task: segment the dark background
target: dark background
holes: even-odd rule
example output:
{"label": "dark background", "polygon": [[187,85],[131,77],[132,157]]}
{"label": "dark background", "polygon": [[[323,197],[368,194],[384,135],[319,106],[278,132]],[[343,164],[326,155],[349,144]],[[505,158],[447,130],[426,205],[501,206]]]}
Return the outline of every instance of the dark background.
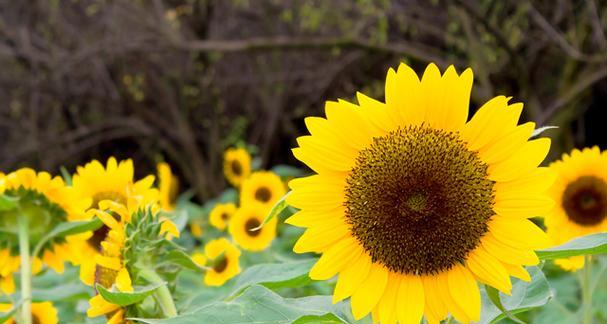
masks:
{"label": "dark background", "polygon": [[476,107],[493,96],[503,94],[525,103],[524,119],[536,121],[538,126],[555,125],[560,129],[545,132],[555,140],[550,160],[575,147],[597,145],[606,148],[607,60],[607,2],[595,0],[575,1],[544,0],[540,1],[454,0],[449,1],[373,0],[342,1],[210,0],[155,1],[113,0],[0,0],[0,170],[9,171],[21,166],[30,166],[57,173],[61,165],[71,170],[93,158],[105,160],[109,155],[134,158],[139,175],[155,172],[155,163],[166,159],[180,176],[183,188],[193,188],[199,199],[209,198],[225,187],[221,167],[223,149],[238,143],[256,144],[264,167],[284,163],[300,166],[289,153],[296,137],[304,133],[303,116],[321,115],[324,101],[341,97],[352,101],[357,90],[381,100],[386,70],[404,60],[421,73],[428,62],[435,62],[443,69],[452,63],[461,71],[470,65],[476,74],[471,107]]}

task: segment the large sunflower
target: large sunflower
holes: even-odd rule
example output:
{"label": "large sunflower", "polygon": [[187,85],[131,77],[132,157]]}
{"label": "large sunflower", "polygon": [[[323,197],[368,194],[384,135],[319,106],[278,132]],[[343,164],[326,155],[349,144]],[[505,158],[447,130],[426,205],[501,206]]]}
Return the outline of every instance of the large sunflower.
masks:
{"label": "large sunflower", "polygon": [[[153,187],[154,177],[150,175],[139,181],[134,181],[134,170],[132,160],[125,160],[118,163],[116,158],[109,158],[105,167],[99,161],[94,160],[81,167],[77,167],[77,172],[73,177],[73,187],[80,196],[92,199],[92,208],[99,208],[99,202],[106,200],[125,205],[131,210],[136,210],[140,207],[158,203],[159,191]],[[106,237],[109,229],[106,225],[92,233],[88,233],[87,243],[79,246],[80,251],[78,259],[80,260],[80,277],[83,282],[89,285],[93,284],[95,273],[95,256],[101,253],[101,243]]]}
{"label": "large sunflower", "polygon": [[545,138],[530,140],[535,124],[529,123],[517,126],[523,104],[508,104],[509,98],[501,96],[490,100],[468,121],[469,100],[473,79],[472,71],[468,69],[459,75],[451,65],[442,76],[435,64],[429,64],[420,80],[409,66],[401,64],[397,71],[389,69],[385,90],[386,104],[358,93],[358,105],[343,101],[327,102],[325,110],[327,118],[309,117],[305,121],[311,135],[298,138],[299,147],[292,150],[295,156],[318,174],[289,182],[293,191],[286,201],[300,210],[286,222],[308,228],[293,248],[297,253],[314,252],[323,254],[310,272],[311,279],[324,280],[339,274],[334,293],[334,302],[350,297],[354,316],[357,320],[370,313],[383,323],[419,323],[424,314],[429,323],[436,323],[451,313],[460,322],[479,321],[481,301],[477,280],[507,293],[511,290],[510,276],[531,280],[524,266],[539,263],[534,249],[546,246],[546,234],[526,218],[543,215],[554,204],[544,192],[554,179],[548,168],[538,168],[549,150],[550,140]]}
{"label": "large sunflower", "polygon": [[159,196],[160,204],[163,209],[167,211],[172,211],[175,207],[176,202],[178,195],[179,185],[179,181],[177,177],[173,174],[170,167],[168,163],[162,162],[157,165],[158,181]]}
{"label": "large sunflower", "polygon": [[243,148],[230,148],[225,151],[224,155],[224,159],[223,166],[224,174],[229,183],[238,188],[245,179],[247,179],[251,172],[251,157],[247,151]]}
{"label": "large sunflower", "polygon": [[[90,200],[80,198],[71,187],[66,186],[61,177],[53,177],[47,172],[37,172],[28,168],[23,168],[9,174],[0,179],[0,193],[16,198],[19,202],[19,209],[0,212],[0,228],[4,234],[0,238],[0,254],[9,256],[0,260],[0,289],[9,291],[14,289],[10,273],[16,271],[20,265],[18,250],[17,226],[19,222],[18,218],[23,217],[27,219],[29,240],[31,248],[60,223],[79,220],[85,217],[85,210],[90,204]],[[84,240],[80,235],[73,235],[65,238],[53,238],[44,245],[39,255],[33,256],[33,271],[40,270],[42,262],[60,274],[64,271],[64,261],[76,261],[73,256],[77,251],[70,243]]]}
{"label": "large sunflower", "polygon": [[250,251],[261,251],[268,247],[276,236],[277,219],[274,218],[260,228],[266,217],[268,210],[265,206],[259,203],[252,202],[239,208],[231,219],[229,225],[229,232],[234,240],[242,249]]}
{"label": "large sunflower", "polygon": [[204,277],[205,284],[211,286],[221,286],[227,281],[240,273],[241,269],[240,270],[239,260],[241,253],[239,249],[224,238],[220,238],[211,241],[205,245],[204,254],[200,253],[197,253],[192,256],[193,260],[200,266],[209,266],[209,267]]}
{"label": "large sunflower", "polygon": [[270,171],[258,171],[260,172],[255,172],[247,179],[242,184],[240,195],[240,205],[246,205],[255,202],[259,203],[269,208],[273,206],[286,192],[284,184],[278,175]]}
{"label": "large sunflower", "polygon": [[[548,234],[553,244],[561,244],[576,237],[607,231],[607,152],[601,152],[598,146],[581,150],[574,149],[570,154],[564,154],[561,160],[552,163],[550,167],[558,176],[550,191],[553,198],[557,203],[545,219]],[[576,270],[584,267],[584,257],[573,257],[572,258],[555,260],[555,263],[567,270]]]}
{"label": "large sunflower", "polygon": [[[38,303],[32,303],[31,308],[32,317],[33,323],[42,324],[55,324],[59,323],[58,318],[58,313],[56,309],[51,302],[42,302]],[[0,312],[7,312],[13,308],[13,304],[0,304]],[[4,324],[13,324],[15,320],[10,319]]]}

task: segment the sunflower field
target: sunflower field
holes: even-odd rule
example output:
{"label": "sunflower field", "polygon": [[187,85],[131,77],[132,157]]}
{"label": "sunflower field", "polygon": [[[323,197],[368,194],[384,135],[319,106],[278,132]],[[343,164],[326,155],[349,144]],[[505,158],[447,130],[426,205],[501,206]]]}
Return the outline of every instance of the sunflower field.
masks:
{"label": "sunflower field", "polygon": [[607,323],[607,135],[605,131],[607,90],[607,4],[597,1],[407,1],[215,1],[193,0],[159,1],[35,1],[0,4],[0,108],[0,323],[35,324],[78,323],[221,324],[324,323],[438,324],[461,323]]}

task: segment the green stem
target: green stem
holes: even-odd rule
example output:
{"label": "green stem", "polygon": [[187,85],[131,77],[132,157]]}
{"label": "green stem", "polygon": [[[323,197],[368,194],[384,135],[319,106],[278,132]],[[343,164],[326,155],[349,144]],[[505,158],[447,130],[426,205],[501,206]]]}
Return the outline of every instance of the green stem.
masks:
{"label": "green stem", "polygon": [[[166,318],[170,318],[178,316],[177,310],[172,297],[171,293],[166,284],[164,284],[157,289],[154,293],[155,298],[159,304]],[[142,269],[139,274],[145,279],[154,284],[158,284],[165,283],[162,279],[155,271],[148,269]]]}
{"label": "green stem", "polygon": [[22,315],[22,320],[24,324],[32,324],[31,301],[32,297],[31,288],[31,269],[29,245],[28,224],[28,218],[20,214],[19,221],[19,229],[18,233],[20,254],[21,258],[21,267],[20,271],[21,279],[21,292],[22,304],[21,309]]}
{"label": "green stem", "polygon": [[589,255],[584,255],[585,260],[581,281],[582,294],[583,324],[592,324],[592,316],[593,318],[592,309],[592,300],[591,277],[591,261]]}

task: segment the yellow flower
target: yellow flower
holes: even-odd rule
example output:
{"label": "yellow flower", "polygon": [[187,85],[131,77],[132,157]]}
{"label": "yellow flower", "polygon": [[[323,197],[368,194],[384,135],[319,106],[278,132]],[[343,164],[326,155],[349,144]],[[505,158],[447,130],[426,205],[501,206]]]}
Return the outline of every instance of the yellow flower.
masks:
{"label": "yellow flower", "polygon": [[178,178],[174,176],[169,165],[165,162],[157,164],[157,169],[159,184],[159,192],[160,204],[162,208],[167,211],[171,211],[175,208],[175,204],[178,194],[179,187],[179,183]]}
{"label": "yellow flower", "polygon": [[523,265],[536,265],[539,261],[533,250],[547,246],[546,234],[526,218],[544,215],[554,203],[545,192],[555,178],[547,168],[537,168],[549,151],[550,139],[529,139],[536,125],[529,123],[517,126],[523,104],[509,104],[509,98],[501,96],[490,99],[468,122],[468,111],[473,75],[469,68],[459,76],[452,65],[442,74],[434,64],[429,64],[420,80],[409,66],[401,64],[396,72],[391,68],[387,74],[385,104],[358,93],[358,105],[343,101],[327,102],[325,110],[327,118],[311,117],[304,120],[311,135],[298,138],[299,147],[292,150],[295,156],[318,174],[290,181],[292,193],[287,199],[288,204],[301,209],[286,222],[307,228],[294,247],[296,253],[314,252],[323,254],[310,272],[311,279],[326,280],[338,274],[333,300],[338,301],[350,297],[354,318],[359,319],[370,313],[382,323],[419,323],[424,314],[428,323],[437,323],[450,313],[460,322],[479,321],[481,300],[477,281],[485,283],[507,294],[511,289],[510,276],[531,280]]}
{"label": "yellow flower", "polygon": [[[598,146],[581,150],[574,149],[570,154],[564,154],[561,160],[552,163],[550,167],[557,175],[557,179],[549,191],[553,199],[557,202],[551,212],[546,215],[545,221],[549,238],[555,245],[559,245],[577,237],[607,231],[607,152],[601,152]],[[563,269],[573,271],[584,267],[584,256],[555,260],[556,264],[560,265]]]}
{"label": "yellow flower", "polygon": [[238,245],[245,250],[252,251],[259,251],[263,250],[269,246],[276,235],[276,230],[277,220],[275,217],[262,227],[258,229],[266,218],[268,210],[264,205],[253,202],[238,209],[230,221],[229,228],[229,233]]}
{"label": "yellow flower", "polygon": [[7,249],[0,249],[0,294],[12,294],[15,290],[15,285],[13,277],[13,273],[17,272],[19,268],[20,264],[20,255],[11,255],[11,252]]}
{"label": "yellow flower", "polygon": [[[32,315],[32,319],[33,323],[42,324],[58,324],[58,314],[56,309],[51,302],[42,302],[40,303],[32,303],[31,308]],[[0,312],[5,312],[9,311],[13,308],[13,304],[0,304]],[[9,319],[5,324],[13,324],[15,320]]]}
{"label": "yellow flower", "polygon": [[210,224],[220,230],[224,230],[227,226],[231,218],[236,210],[236,206],[232,203],[228,203],[224,204],[216,204],[210,213],[209,220]]}
{"label": "yellow flower", "polygon": [[255,172],[247,179],[242,184],[240,195],[240,205],[246,205],[252,202],[256,202],[260,203],[269,209],[286,193],[285,187],[279,176],[278,176],[272,172],[267,171]]}
{"label": "yellow flower", "polygon": [[251,157],[247,151],[243,148],[231,148],[226,150],[224,154],[224,162],[223,164],[224,174],[229,183],[236,187],[240,187],[241,183],[250,175],[251,171]]}
{"label": "yellow flower", "polygon": [[192,256],[192,259],[200,266],[204,266],[208,264],[210,267],[205,274],[204,281],[206,285],[213,286],[221,286],[227,281],[240,273],[239,259],[241,252],[225,238],[220,238],[211,241],[205,245],[205,254],[197,253]]}
{"label": "yellow flower", "polygon": [[[56,226],[61,223],[79,220],[84,217],[86,208],[90,205],[90,200],[80,198],[71,187],[66,186],[61,177],[53,177],[47,172],[36,173],[33,169],[23,168],[0,178],[0,193],[19,198],[19,210],[0,212],[0,227],[11,228],[15,227],[20,217],[28,218],[28,232],[32,246]],[[64,261],[76,262],[74,256],[77,252],[69,242],[83,241],[82,235],[73,235],[66,238],[52,239],[33,260],[34,264],[42,262],[58,273],[62,273],[64,269]],[[6,235],[0,236],[0,246],[8,247],[8,254],[13,257],[14,263],[7,260],[0,261],[0,268],[4,268],[4,274],[0,273],[2,284],[6,290],[12,286],[12,279],[8,278],[7,270],[10,266],[14,270],[19,267],[18,248],[15,229],[15,235]]]}
{"label": "yellow flower", "polygon": [[[78,167],[77,171],[72,180],[74,189],[80,196],[92,199],[92,208],[99,208],[99,202],[106,200],[125,205],[129,211],[133,211],[151,204],[157,204],[159,196],[158,190],[153,188],[154,176],[148,176],[141,180],[134,182],[134,170],[132,160],[125,160],[118,163],[116,158],[109,158],[105,167],[98,160],[93,160],[82,167]],[[104,226],[94,232],[82,234],[87,240],[87,244],[72,244],[78,247],[79,252],[77,258],[80,265],[80,278],[85,284],[92,285],[94,280],[95,272],[95,257],[100,254],[101,248],[100,243],[106,238],[109,228]],[[95,213],[89,213],[88,218]]]}
{"label": "yellow flower", "polygon": [[199,220],[195,220],[190,223],[190,230],[193,237],[197,238],[201,238],[203,235],[203,231],[202,222]]}

